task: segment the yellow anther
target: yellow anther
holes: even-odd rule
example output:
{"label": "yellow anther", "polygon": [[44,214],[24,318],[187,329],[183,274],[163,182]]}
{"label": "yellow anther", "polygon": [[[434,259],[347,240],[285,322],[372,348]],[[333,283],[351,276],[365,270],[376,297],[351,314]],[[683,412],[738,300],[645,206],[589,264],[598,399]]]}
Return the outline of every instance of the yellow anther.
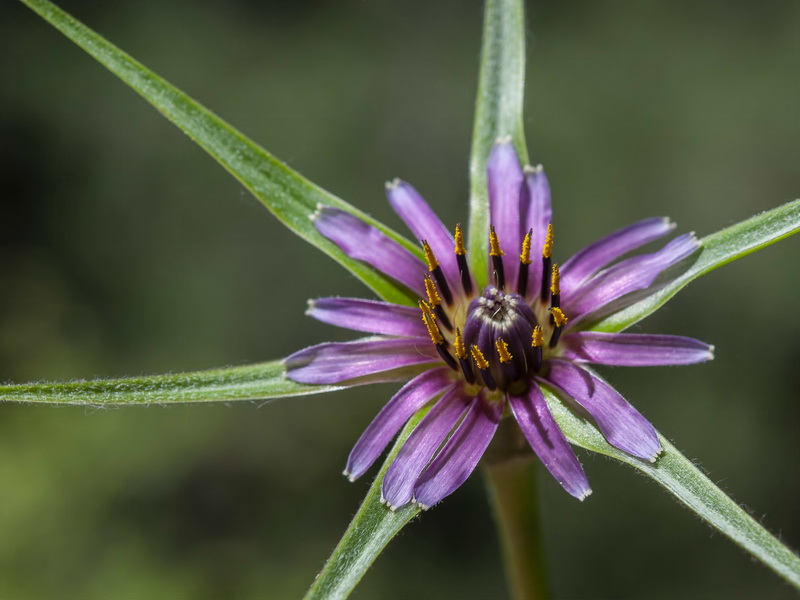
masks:
{"label": "yellow anther", "polygon": [[430,276],[426,276],[424,282],[424,283],[430,306],[434,307],[438,306],[441,302],[441,300],[436,289],[434,282]]}
{"label": "yellow anther", "polygon": [[464,245],[463,234],[461,229],[460,225],[456,225],[455,232],[455,248],[454,250],[456,255],[466,255],[466,249]]}
{"label": "yellow anther", "polygon": [[477,367],[481,370],[486,370],[489,368],[489,364],[480,350],[476,344],[471,347],[471,353]]}
{"label": "yellow anther", "polygon": [[525,265],[531,264],[531,244],[532,230],[530,230],[525,236],[522,243],[520,258],[520,262]]}
{"label": "yellow anther", "polygon": [[460,331],[457,327],[456,332],[456,336],[454,342],[454,346],[455,352],[458,358],[462,359],[466,358],[466,352],[462,336]]}
{"label": "yellow anther", "polygon": [[513,357],[508,350],[508,345],[502,338],[496,339],[496,346],[499,357],[501,363],[509,363]]}
{"label": "yellow anther", "polygon": [[498,237],[495,231],[494,226],[490,226],[490,256],[501,256],[505,253],[501,249],[499,243]]}
{"label": "yellow anther", "polygon": [[552,223],[548,225],[546,237],[542,251],[543,258],[550,258],[552,254],[552,250],[554,237]]}
{"label": "yellow anther", "polygon": [[544,339],[542,327],[538,325],[536,325],[533,330],[532,337],[532,347],[537,348],[541,348],[544,344]]}
{"label": "yellow anther", "polygon": [[550,312],[552,315],[556,326],[561,327],[567,323],[568,319],[561,309],[557,307],[550,308]]}
{"label": "yellow anther", "polygon": [[432,315],[428,314],[423,315],[423,319],[426,325],[429,334],[431,338],[433,343],[437,345],[444,343],[444,339],[439,329],[434,320]]}
{"label": "yellow anther", "polygon": [[431,306],[423,300],[419,300],[418,305],[423,314],[423,320],[425,319],[425,315],[430,315],[432,312]]}
{"label": "yellow anther", "polygon": [[429,271],[434,271],[439,264],[432,250],[427,241],[423,240],[422,242],[425,259],[428,265]]}
{"label": "yellow anther", "polygon": [[557,263],[553,263],[552,268],[551,285],[550,290],[553,295],[560,294],[560,275],[558,265]]}

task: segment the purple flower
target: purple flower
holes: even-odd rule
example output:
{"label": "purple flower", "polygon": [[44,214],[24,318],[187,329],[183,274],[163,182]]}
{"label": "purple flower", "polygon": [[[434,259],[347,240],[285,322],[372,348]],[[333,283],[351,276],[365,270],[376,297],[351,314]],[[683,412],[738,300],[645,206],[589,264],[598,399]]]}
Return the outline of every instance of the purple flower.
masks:
{"label": "purple flower", "polygon": [[477,465],[503,417],[512,414],[531,447],[548,470],[570,495],[582,500],[592,493],[583,469],[548,408],[541,388],[544,384],[594,422],[611,445],[652,463],[662,450],[653,426],[586,363],[620,366],[684,365],[712,359],[712,346],[687,337],[590,331],[592,324],[660,289],[680,273],[699,245],[693,234],[680,235],[653,253],[621,259],[625,255],[672,232],[673,226],[666,218],[651,218],[632,224],[586,247],[560,266],[552,261],[553,233],[549,183],[541,167],[523,169],[511,143],[498,142],[490,155],[487,172],[491,228],[486,232],[491,284],[480,289],[471,275],[461,229],[457,225],[453,236],[413,187],[399,179],[386,186],[390,204],[422,245],[425,262],[382,232],[349,213],[323,205],[314,216],[317,229],[351,257],[362,260],[419,296],[419,308],[361,299],[323,298],[310,302],[308,315],[327,323],[376,335],[352,342],[319,344],[296,353],[285,360],[289,377],[298,382],[349,386],[378,381],[407,381],[365,430],[349,456],[345,473],[352,481],[364,474],[413,414],[432,405],[390,466],[383,481],[382,497],[392,510],[413,501],[425,509],[437,503],[463,483]]}

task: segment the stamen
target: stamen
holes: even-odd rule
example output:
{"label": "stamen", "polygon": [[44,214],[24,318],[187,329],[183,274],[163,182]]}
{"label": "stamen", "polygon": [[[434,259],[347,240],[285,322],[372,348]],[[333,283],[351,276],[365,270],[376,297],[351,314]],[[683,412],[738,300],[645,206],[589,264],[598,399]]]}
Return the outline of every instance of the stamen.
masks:
{"label": "stamen", "polygon": [[431,248],[426,240],[422,240],[423,250],[424,254],[429,270],[433,275],[444,299],[447,304],[451,306],[453,299],[450,290],[441,268]]}
{"label": "stamen", "polygon": [[502,338],[498,338],[495,343],[499,358],[508,380],[514,381],[518,378],[518,374],[516,366],[512,361],[513,357],[508,350],[508,344]]}
{"label": "stamen", "polygon": [[426,240],[422,240],[423,252],[430,272],[433,272],[439,265],[439,264],[430,246]]}
{"label": "stamen", "polygon": [[463,373],[467,382],[471,384],[475,382],[474,372],[471,364],[468,359],[460,328],[456,328],[456,336],[454,342],[454,349]]}
{"label": "stamen", "polygon": [[466,255],[466,250],[463,239],[463,234],[461,229],[460,224],[457,224],[455,230],[455,248],[454,250],[456,255]]}
{"label": "stamen", "polygon": [[481,372],[481,375],[487,388],[491,390],[497,389],[497,386],[489,370],[489,364],[476,344],[471,347],[471,353],[476,365]]}
{"label": "stamen", "polygon": [[443,326],[452,332],[452,326],[447,314],[441,306],[441,300],[437,292],[433,279],[428,274],[425,278],[424,283],[429,302]]}
{"label": "stamen", "polygon": [[459,223],[455,229],[455,252],[463,289],[466,295],[471,295],[473,291],[473,285],[466,257],[466,250],[463,239],[463,234]]}
{"label": "stamen", "polygon": [[428,299],[428,303],[434,308],[440,305],[441,300],[435,287],[433,279],[428,274],[424,280],[425,289]]}
{"label": "stamen", "polygon": [[503,262],[502,257],[504,253],[500,247],[498,238],[494,226],[490,226],[490,257],[491,255],[496,281],[496,286],[501,290],[505,288],[505,279]]}
{"label": "stamen", "polygon": [[501,338],[496,339],[496,346],[499,357],[501,363],[510,363],[513,357],[508,350],[508,344]]}
{"label": "stamen", "polygon": [[551,307],[550,311],[556,327],[553,332],[549,344],[551,348],[556,346],[559,340],[564,325],[567,323],[568,319],[561,309],[558,307]]}
{"label": "stamen", "polygon": [[423,322],[425,319],[424,315],[427,314],[431,314],[431,309],[430,305],[423,300],[419,300],[418,305],[420,309],[423,313]]}
{"label": "stamen", "polygon": [[554,237],[552,223],[548,225],[546,237],[542,251],[542,260],[543,264],[541,288],[541,293],[540,297],[542,302],[547,302],[549,295],[551,268],[551,260]]}
{"label": "stamen", "polygon": [[559,307],[553,307],[549,310],[554,319],[555,323],[557,327],[561,327],[568,322],[568,318]]}
{"label": "stamen", "polygon": [[444,344],[445,341],[433,317],[430,313],[423,313],[423,320],[427,328],[429,334],[433,343],[437,345]]}
{"label": "stamen", "polygon": [[[557,263],[553,263],[551,275],[551,284],[550,288],[551,294],[551,302],[550,300],[551,307],[560,307],[560,277],[559,268]],[[554,317],[551,316],[551,322],[554,322]]]}
{"label": "stamen", "polygon": [[544,340],[542,326],[536,325],[533,330],[532,337],[532,346],[533,350],[532,354],[533,360],[533,369],[536,373],[541,369]]}
{"label": "stamen", "polygon": [[438,353],[448,366],[449,366],[454,370],[458,370],[458,364],[447,349],[447,343],[436,324],[432,314],[423,312],[423,319],[426,325],[429,334],[435,346]]}
{"label": "stamen", "polygon": [[471,353],[477,367],[482,371],[489,369],[489,364],[480,350],[476,344],[471,347]]}
{"label": "stamen", "polygon": [[527,292],[528,280],[528,270],[531,263],[531,249],[532,229],[530,229],[523,239],[521,250],[517,289],[519,294],[525,297]]}

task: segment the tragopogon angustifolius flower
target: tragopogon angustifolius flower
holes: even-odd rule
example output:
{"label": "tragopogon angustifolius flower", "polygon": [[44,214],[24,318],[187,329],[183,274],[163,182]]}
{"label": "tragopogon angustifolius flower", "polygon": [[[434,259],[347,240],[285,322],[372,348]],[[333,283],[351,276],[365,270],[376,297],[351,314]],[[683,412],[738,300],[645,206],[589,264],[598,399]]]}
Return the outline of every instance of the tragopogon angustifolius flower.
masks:
{"label": "tragopogon angustifolius flower", "polygon": [[549,184],[542,168],[522,167],[512,144],[502,140],[493,147],[487,169],[491,227],[486,233],[490,284],[479,290],[469,270],[461,227],[456,225],[453,236],[414,188],[398,179],[386,186],[390,204],[422,245],[424,261],[382,232],[349,213],[322,205],[313,217],[318,230],[351,257],[365,262],[419,295],[419,308],[361,299],[327,298],[310,301],[309,316],[331,324],[377,335],[353,342],[320,344],[293,354],[286,362],[289,377],[303,383],[353,385],[374,381],[407,381],[363,433],[350,454],[345,473],[352,480],[363,475],[411,416],[432,403],[431,409],[409,437],[384,477],[382,497],[392,510],[413,501],[428,509],[462,484],[478,464],[504,415],[513,415],[534,453],[569,494],[582,500],[591,493],[585,472],[550,412],[540,386],[545,385],[594,421],[610,444],[634,456],[654,462],[662,448],[652,424],[585,363],[622,366],[681,365],[711,360],[713,347],[687,337],[590,331],[589,326],[666,285],[700,246],[693,234],[680,235],[653,253],[622,259],[624,255],[670,233],[674,227],[665,217],[642,220],[594,242],[560,265],[553,261],[553,226]]}

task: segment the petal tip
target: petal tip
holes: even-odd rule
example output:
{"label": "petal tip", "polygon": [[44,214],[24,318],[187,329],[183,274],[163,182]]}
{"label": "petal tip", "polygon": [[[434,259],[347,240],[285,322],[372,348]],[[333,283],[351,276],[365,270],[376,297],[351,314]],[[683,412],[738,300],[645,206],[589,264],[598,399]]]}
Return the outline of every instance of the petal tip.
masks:
{"label": "petal tip", "polygon": [[510,135],[504,135],[502,136],[498,136],[495,140],[495,145],[502,145],[511,144],[512,140],[512,136]]}
{"label": "petal tip", "polygon": [[578,500],[582,502],[592,495],[592,488],[588,488],[582,492],[579,496],[576,496]]}
{"label": "petal tip", "polygon": [[385,182],[385,187],[387,191],[391,191],[401,186],[403,182],[400,178],[394,178],[393,180]]}
{"label": "petal tip", "polygon": [[342,473],[348,480],[350,483],[355,482],[356,478],[349,470],[345,469]]}
{"label": "petal tip", "polygon": [[537,175],[543,173],[543,167],[540,163],[536,165],[525,165],[523,168],[523,172],[527,175]]}

